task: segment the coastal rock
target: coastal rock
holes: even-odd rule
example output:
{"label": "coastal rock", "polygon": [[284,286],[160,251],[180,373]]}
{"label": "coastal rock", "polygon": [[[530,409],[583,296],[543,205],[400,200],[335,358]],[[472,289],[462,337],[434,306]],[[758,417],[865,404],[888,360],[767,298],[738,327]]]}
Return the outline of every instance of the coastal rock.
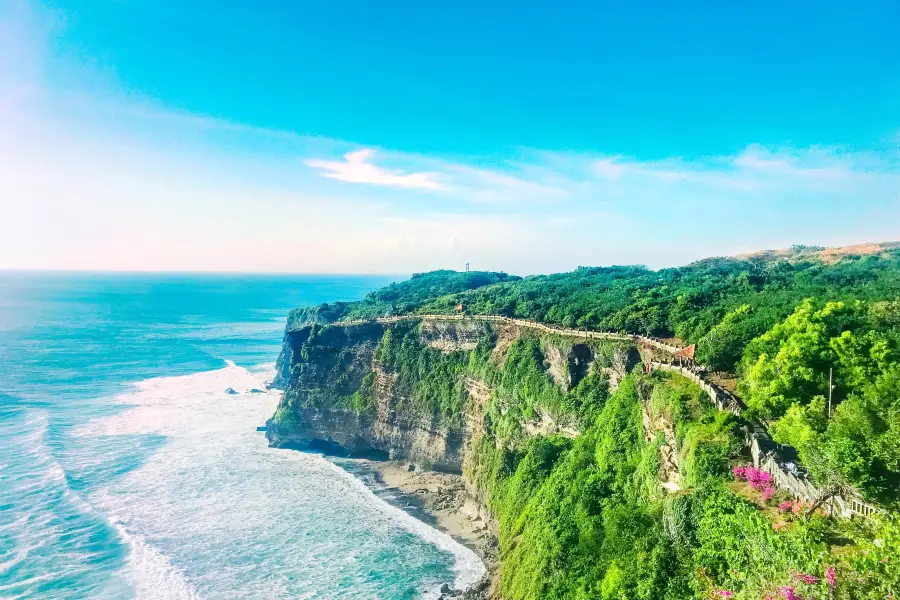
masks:
{"label": "coastal rock", "polygon": [[236,395],[240,393],[230,387],[225,390],[225,393],[231,395]]}
{"label": "coastal rock", "polygon": [[[443,423],[432,415],[408,410],[410,400],[399,386],[397,374],[385,371],[378,363],[375,351],[389,326],[377,322],[353,326],[307,326],[287,332],[281,361],[290,360],[290,374],[276,418],[268,423],[267,436],[272,446],[321,451],[342,456],[408,460],[417,466],[442,471],[461,473],[465,432],[464,423]],[[372,410],[357,412],[347,405],[364,385],[370,385],[374,403]],[[456,336],[446,328],[426,334],[449,339],[463,338],[471,341],[472,332]]]}

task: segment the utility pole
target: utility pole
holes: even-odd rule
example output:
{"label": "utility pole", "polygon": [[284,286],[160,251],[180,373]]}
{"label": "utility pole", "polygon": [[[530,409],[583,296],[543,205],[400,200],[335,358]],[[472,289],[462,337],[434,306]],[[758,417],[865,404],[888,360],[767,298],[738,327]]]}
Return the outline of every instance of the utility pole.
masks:
{"label": "utility pole", "polygon": [[828,416],[830,419],[832,412],[832,396],[833,386],[832,382],[833,378],[833,369],[831,366],[829,369],[829,377],[828,400]]}

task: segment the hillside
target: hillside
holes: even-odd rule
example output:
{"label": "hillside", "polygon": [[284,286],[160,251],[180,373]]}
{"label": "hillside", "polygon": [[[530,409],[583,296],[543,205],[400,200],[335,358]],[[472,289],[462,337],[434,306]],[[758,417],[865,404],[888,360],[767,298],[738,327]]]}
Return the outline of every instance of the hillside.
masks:
{"label": "hillside", "polygon": [[[512,599],[577,598],[884,598],[899,592],[900,530],[894,520],[900,486],[900,249],[885,247],[869,254],[802,248],[789,252],[704,260],[684,267],[654,271],[641,267],[580,268],[570,273],[514,279],[504,275],[424,274],[376,293],[360,303],[300,310],[288,322],[278,379],[286,391],[268,432],[272,444],[409,460],[423,467],[460,472],[498,539],[500,564],[494,595]],[[671,359],[632,335],[596,337],[580,334],[579,329],[677,338],[676,343],[696,343],[698,361],[736,378],[745,409],[739,416],[718,409],[693,379],[641,366]],[[809,481],[823,498],[832,493],[877,504],[884,512],[850,521],[833,512],[828,503],[811,505],[758,469],[744,442],[754,428],[767,430],[801,466],[797,478]],[[516,318],[484,320],[456,316],[459,303],[468,314]],[[535,321],[572,329],[562,330],[528,325]],[[828,406],[829,370],[835,383]]]}

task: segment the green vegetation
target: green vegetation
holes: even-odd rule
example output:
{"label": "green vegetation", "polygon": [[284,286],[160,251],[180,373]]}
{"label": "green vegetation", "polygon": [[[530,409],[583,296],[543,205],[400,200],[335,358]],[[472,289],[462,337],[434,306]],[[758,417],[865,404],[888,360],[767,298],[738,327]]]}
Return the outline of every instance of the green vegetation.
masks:
{"label": "green vegetation", "polygon": [[659,336],[675,335],[688,343],[698,342],[698,360],[716,369],[733,370],[748,343],[786,317],[807,297],[829,300],[888,300],[900,296],[900,249],[880,254],[849,258],[831,265],[801,255],[797,260],[772,259],[762,256],[745,259],[719,258],[703,260],[688,266],[654,271],[639,266],[582,268],[569,273],[535,276],[435,298],[423,305],[421,312],[450,312],[460,302],[472,314],[497,314],[577,327],[623,331]]}
{"label": "green vegetation", "polygon": [[[732,416],[718,416],[702,405],[700,390],[678,377],[654,376],[629,376],[603,404],[592,425],[575,440],[553,437],[532,437],[513,447],[503,442],[503,429],[491,428],[471,451],[466,474],[478,484],[499,524],[501,559],[501,593],[510,600],[579,599],[674,599],[731,597],[741,599],[786,598],[786,587],[799,598],[828,599],[830,587],[823,579],[829,567],[835,566],[834,598],[883,598],[899,589],[900,575],[888,572],[892,561],[900,559],[898,528],[891,523],[845,524],[818,514],[810,518],[773,516],[759,504],[730,489],[728,471],[740,448]],[[649,405],[673,418],[681,446],[684,491],[666,496],[660,493],[658,474],[659,440],[645,441],[641,418],[641,397],[649,395]],[[798,580],[803,574],[820,579],[816,584]]]}
{"label": "green vegetation", "polygon": [[418,324],[402,323],[393,328],[386,329],[375,356],[383,370],[396,375],[401,397],[408,397],[412,406],[397,405],[398,410],[406,409],[430,414],[452,427],[461,425],[466,396],[465,377],[470,359],[465,352],[444,353],[421,343]]}
{"label": "green vegetation", "polygon": [[743,425],[733,414],[717,410],[709,401],[707,396],[701,389],[685,378],[663,372],[655,372],[643,380],[642,384],[650,388],[648,406],[654,416],[659,417],[673,425],[678,456],[682,485],[689,487],[699,486],[709,479],[721,479],[727,476],[732,466],[739,458],[742,447],[739,428]]}
{"label": "green vegetation", "polygon": [[[687,343],[697,343],[697,360],[711,369],[734,372],[743,379],[739,389],[755,417],[771,422],[776,441],[797,448],[803,463],[810,466],[815,483],[824,488],[858,492],[870,499],[890,504],[900,501],[900,302],[900,252],[897,248],[872,255],[851,256],[829,265],[816,258],[817,247],[798,247],[786,258],[766,254],[746,259],[708,259],[685,267],[653,271],[640,267],[580,268],[570,273],[525,278],[433,299],[420,309],[424,312],[445,312],[460,302],[472,313],[499,314],[565,325],[678,337]],[[826,408],[829,367],[835,380],[830,419]]]}
{"label": "green vegetation", "polygon": [[[796,447],[803,463],[825,484],[856,487],[872,498],[895,503],[900,497],[900,302],[815,302],[807,299],[786,319],[752,342],[746,349],[742,365],[744,376],[741,387],[749,407],[762,418],[772,421],[771,428],[775,440]],[[832,399],[832,416],[828,408],[828,376],[830,368],[836,376]]]}
{"label": "green vegetation", "polygon": [[414,274],[410,279],[394,283],[369,293],[364,300],[356,302],[337,302],[295,309],[288,316],[288,330],[296,329],[306,324],[315,323],[329,323],[342,319],[363,319],[406,314],[416,311],[427,301],[436,297],[462,292],[497,283],[516,281],[520,278],[503,273],[474,271],[470,272],[459,272],[447,270]]}

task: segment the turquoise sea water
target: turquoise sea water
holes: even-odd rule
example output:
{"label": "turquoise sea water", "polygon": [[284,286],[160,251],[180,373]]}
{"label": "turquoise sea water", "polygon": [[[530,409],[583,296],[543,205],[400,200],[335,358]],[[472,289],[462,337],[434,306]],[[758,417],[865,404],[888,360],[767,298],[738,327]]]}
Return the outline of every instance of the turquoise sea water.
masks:
{"label": "turquoise sea water", "polygon": [[20,274],[0,273],[0,598],[222,599],[241,598],[433,598],[443,583],[465,585],[480,576],[482,565],[471,552],[390,504],[334,463],[316,455],[268,448],[262,433],[255,431],[275,410],[278,392],[250,393],[271,378],[287,311],[294,306],[358,298],[389,280],[376,277],[325,277]]}

